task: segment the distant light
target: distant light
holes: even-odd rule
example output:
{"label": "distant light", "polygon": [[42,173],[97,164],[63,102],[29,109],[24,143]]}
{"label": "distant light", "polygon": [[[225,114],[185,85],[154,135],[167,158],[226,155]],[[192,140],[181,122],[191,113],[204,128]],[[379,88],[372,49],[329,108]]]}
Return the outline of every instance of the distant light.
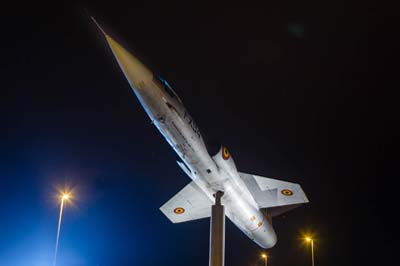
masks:
{"label": "distant light", "polygon": [[70,202],[68,201],[72,200],[73,197],[72,192],[68,191],[62,191],[61,193],[60,191],[59,199],[60,197],[61,201],[66,202]]}
{"label": "distant light", "polygon": [[53,266],[56,266],[58,249],[60,235],[60,231],[63,213],[64,205],[68,203],[70,204],[72,199],[73,199],[73,195],[72,190],[67,189],[61,190],[62,189],[58,190],[58,199],[61,199],[60,204],[60,208],[58,224],[57,231],[56,241],[55,248],[53,264]]}
{"label": "distant light", "polygon": [[305,235],[304,240],[307,242],[311,244],[311,250],[312,262],[312,266],[314,266],[314,239],[310,236],[306,236]]}
{"label": "distant light", "polygon": [[68,195],[70,194],[63,194],[62,198],[65,200],[68,200],[70,196]]}
{"label": "distant light", "polygon": [[266,259],[267,258],[267,254],[266,253],[262,253],[261,256],[262,258]]}

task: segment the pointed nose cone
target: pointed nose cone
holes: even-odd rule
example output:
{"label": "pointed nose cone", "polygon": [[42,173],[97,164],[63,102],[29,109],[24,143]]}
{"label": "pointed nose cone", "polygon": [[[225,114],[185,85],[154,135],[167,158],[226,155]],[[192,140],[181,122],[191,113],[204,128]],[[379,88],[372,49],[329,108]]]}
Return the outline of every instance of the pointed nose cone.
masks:
{"label": "pointed nose cone", "polygon": [[96,21],[92,16],[92,19],[104,35],[106,40],[114,55],[120,67],[131,86],[135,90],[140,90],[146,82],[152,79],[153,75],[152,73],[142,62],[129,52],[121,45],[105,32]]}

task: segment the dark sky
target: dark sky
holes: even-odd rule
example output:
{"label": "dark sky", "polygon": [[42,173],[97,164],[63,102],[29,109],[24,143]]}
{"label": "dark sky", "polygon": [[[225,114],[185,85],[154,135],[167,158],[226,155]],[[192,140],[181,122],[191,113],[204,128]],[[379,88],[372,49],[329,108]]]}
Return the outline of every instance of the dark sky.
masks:
{"label": "dark sky", "polygon": [[[51,266],[59,209],[52,198],[56,186],[68,184],[76,190],[75,205],[65,208],[59,251],[59,266],[208,265],[208,219],[181,224],[171,224],[158,208],[191,180],[175,164],[177,157],[149,120],[128,85],[100,34],[88,19],[88,14],[94,15],[115,37],[141,56],[145,62],[170,82],[196,120],[206,139],[218,140],[230,149],[239,170],[302,184],[311,203],[273,220],[279,242],[270,252],[270,265],[310,265],[309,252],[300,239],[302,232],[311,231],[316,237],[316,265],[395,265],[395,236],[399,173],[394,158],[388,155],[394,148],[390,137],[393,125],[398,124],[395,98],[386,90],[394,87],[387,79],[393,60],[387,35],[391,35],[389,10],[368,1],[242,1],[238,4],[227,2],[122,1],[114,0],[57,5],[36,3],[29,6],[18,3],[1,13],[1,87],[0,176],[0,266]],[[226,244],[226,266],[261,266],[259,255],[261,249],[227,221]]]}

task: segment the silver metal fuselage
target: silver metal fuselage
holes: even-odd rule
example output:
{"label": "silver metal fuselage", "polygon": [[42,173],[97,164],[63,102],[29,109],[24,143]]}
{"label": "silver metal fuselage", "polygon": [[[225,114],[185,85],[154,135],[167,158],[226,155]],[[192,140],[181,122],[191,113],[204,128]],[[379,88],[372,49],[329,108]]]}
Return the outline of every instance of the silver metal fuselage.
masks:
{"label": "silver metal fuselage", "polygon": [[275,232],[270,222],[261,210],[259,210],[256,203],[248,190],[236,171],[229,173],[218,166],[213,158],[208,152],[198,128],[193,119],[186,110],[178,96],[171,94],[166,91],[170,89],[149,71],[144,71],[150,75],[145,75],[131,84],[134,91],[151,120],[185,164],[188,169],[187,173],[193,180],[205,193],[212,200],[214,200],[213,195],[218,191],[223,191],[224,195],[221,202],[225,206],[226,214],[230,220],[244,232],[250,238],[262,247],[267,248],[274,246],[277,240]]}
{"label": "silver metal fuselage", "polygon": [[225,192],[222,201],[227,217],[250,238],[262,247],[267,248],[274,246],[277,240],[275,232],[269,220],[258,207],[253,197],[240,177],[232,160],[229,160],[230,167],[223,167],[227,161],[216,155],[211,157],[207,150],[201,135],[197,126],[179,98],[165,82],[154,76],[152,72],[134,56],[127,51],[109,36],[104,33],[107,41],[113,52],[131,87],[151,120],[186,165],[180,165],[185,171],[213,202],[213,195],[218,191]]}

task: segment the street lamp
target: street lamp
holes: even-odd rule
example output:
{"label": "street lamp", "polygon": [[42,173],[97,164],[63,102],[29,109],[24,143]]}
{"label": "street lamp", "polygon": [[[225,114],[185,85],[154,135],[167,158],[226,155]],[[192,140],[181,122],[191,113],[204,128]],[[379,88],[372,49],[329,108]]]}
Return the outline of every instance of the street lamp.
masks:
{"label": "street lamp", "polygon": [[267,253],[262,253],[261,256],[264,260],[265,262],[265,266],[267,266],[268,258],[268,257]]}
{"label": "street lamp", "polygon": [[69,193],[63,193],[62,196],[62,201],[69,200],[71,196]]}
{"label": "street lamp", "polygon": [[62,192],[59,196],[59,197],[61,200],[59,216],[57,232],[56,242],[54,255],[53,266],[56,266],[57,256],[58,248],[60,233],[61,224],[63,211],[65,202],[69,202],[71,200],[72,196],[71,192]]}
{"label": "street lamp", "polygon": [[312,266],[314,266],[314,243],[313,245],[314,240],[310,237],[309,236],[305,237],[306,242],[311,243],[311,250],[312,262]]}

